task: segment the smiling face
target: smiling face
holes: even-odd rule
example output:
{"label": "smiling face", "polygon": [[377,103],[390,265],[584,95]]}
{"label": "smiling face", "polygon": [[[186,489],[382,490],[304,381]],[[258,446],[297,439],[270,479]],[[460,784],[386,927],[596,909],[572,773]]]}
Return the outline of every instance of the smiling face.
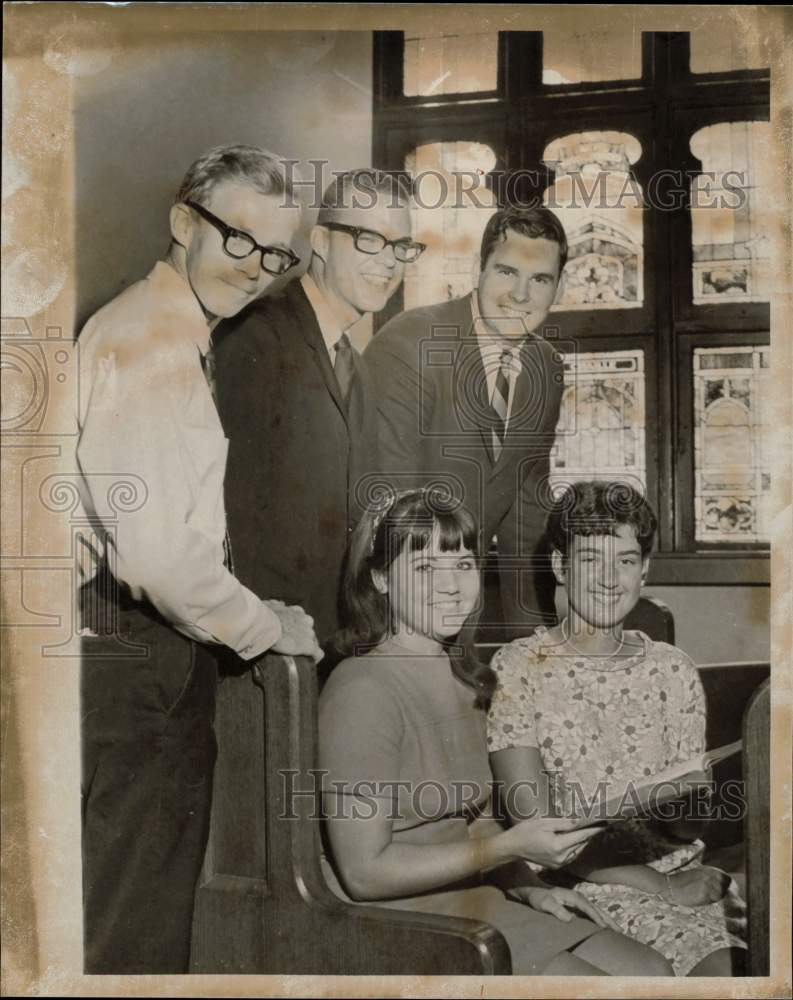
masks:
{"label": "smiling face", "polygon": [[[318,225],[311,245],[324,261],[322,283],[326,294],[336,307],[339,317],[351,323],[366,313],[375,313],[381,311],[402,280],[405,264],[396,260],[393,247],[389,246],[375,255],[356,250],[353,234],[325,229]],[[407,207],[393,207],[391,194],[380,192],[373,207],[353,207],[333,213],[333,221],[379,233],[389,240],[411,238],[410,214]]]}
{"label": "smiling face", "polygon": [[478,287],[479,312],[491,333],[507,340],[517,340],[533,332],[543,323],[553,303],[559,279],[559,245],[551,240],[526,236],[507,228],[504,239],[495,244],[481,272]]}
{"label": "smiling face", "polygon": [[[176,205],[172,211],[172,230],[175,240],[184,248],[186,273],[192,289],[209,318],[232,317],[264,291],[275,278],[261,268],[261,253],[255,250],[249,257],[239,260],[228,255],[223,248],[223,236],[217,228],[184,205]],[[264,195],[253,187],[236,181],[228,180],[219,183],[212,188],[204,206],[227,225],[250,235],[260,245],[289,248],[300,222],[300,208],[282,207],[283,198],[277,195]]]}
{"label": "smiling face", "polygon": [[643,578],[646,573],[649,560],[643,557],[634,526],[618,524],[615,535],[573,535],[565,558],[556,550],[553,554],[553,567],[557,580],[564,585],[567,594],[572,631],[579,631],[581,625],[604,631],[619,627],[639,599]]}
{"label": "smiling face", "polygon": [[476,609],[479,597],[479,574],[475,556],[469,549],[462,547],[454,551],[442,550],[438,525],[433,528],[428,544],[423,548],[412,551],[409,541],[389,568],[386,575],[374,579],[379,589],[388,595],[394,632],[401,644],[419,647],[429,641],[439,643],[456,635],[469,615]]}

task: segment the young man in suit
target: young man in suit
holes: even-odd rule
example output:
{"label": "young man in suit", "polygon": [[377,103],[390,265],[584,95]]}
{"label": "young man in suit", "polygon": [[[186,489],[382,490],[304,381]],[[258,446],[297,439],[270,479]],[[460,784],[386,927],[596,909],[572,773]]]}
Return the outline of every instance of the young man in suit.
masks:
{"label": "young man in suit", "polygon": [[90,318],[79,339],[82,384],[77,451],[82,500],[93,531],[83,533],[82,642],[83,858],[85,972],[109,974],[180,973],[188,970],[194,892],[207,840],[216,746],[213,727],[218,669],[213,651],[225,647],[250,663],[267,651],[320,656],[310,617],[300,608],[286,607],[275,590],[253,592],[234,577],[228,558],[223,498],[226,444],[213,397],[211,379],[211,331],[221,317],[233,316],[299,260],[289,248],[299,223],[299,211],[283,207],[289,184],[278,157],[263,150],[240,145],[215,148],[190,167],[170,211],[171,246],[147,277],[125,290]]}
{"label": "young man in suit", "polygon": [[273,589],[311,611],[320,641],[328,640],[339,626],[339,587],[348,537],[365,501],[366,478],[377,466],[376,400],[368,370],[346,333],[364,314],[380,311],[402,281],[405,264],[415,260],[424,248],[412,240],[407,194],[393,178],[369,169],[340,174],[325,193],[311,237],[312,255],[307,273],[287,286],[282,295],[260,300],[223,326],[217,354],[217,380],[220,414],[230,443],[226,483],[226,499],[235,569],[241,581],[253,588]]}
{"label": "young man in suit", "polygon": [[392,319],[373,339],[364,354],[377,390],[382,472],[398,488],[440,482],[476,514],[481,524],[484,549],[497,539],[500,598],[508,635],[520,634],[553,616],[553,587],[540,548],[545,516],[543,497],[563,389],[563,365],[558,353],[539,333],[552,304],[567,255],[567,241],[559,220],[546,208],[506,209],[498,211],[489,221],[481,241],[479,286],[465,298],[405,312]]}

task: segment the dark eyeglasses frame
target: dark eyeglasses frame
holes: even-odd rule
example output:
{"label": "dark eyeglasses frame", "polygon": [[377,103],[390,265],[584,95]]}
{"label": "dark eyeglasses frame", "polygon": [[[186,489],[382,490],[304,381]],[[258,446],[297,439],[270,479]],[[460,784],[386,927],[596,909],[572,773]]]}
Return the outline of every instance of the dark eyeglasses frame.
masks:
{"label": "dark eyeglasses frame", "polygon": [[[228,225],[204,207],[193,201],[186,201],[185,203],[219,231],[223,237],[223,248],[225,253],[234,259],[241,260],[245,259],[258,250],[261,255],[261,266],[263,271],[276,276],[284,274],[301,262],[300,258],[290,250],[282,247],[264,246],[257,243],[250,234],[236,229]],[[240,256],[229,251],[227,247],[228,240],[233,236],[242,237],[250,241],[254,245],[248,254]],[[264,253],[274,254],[285,261],[285,266],[280,270],[274,270],[264,265]]]}
{"label": "dark eyeglasses frame", "polygon": [[[426,244],[404,238],[396,240],[388,240],[381,234],[363,227],[357,227],[335,222],[320,223],[324,228],[348,233],[353,236],[355,248],[360,252],[372,255],[380,253],[390,246],[394,247],[394,252],[396,259],[403,263],[415,263],[426,248]],[[381,250],[367,250],[359,246],[358,240],[362,233],[367,233],[377,236],[385,242]],[[419,247],[418,254],[411,260],[400,260],[397,251],[397,247],[409,247]]]}

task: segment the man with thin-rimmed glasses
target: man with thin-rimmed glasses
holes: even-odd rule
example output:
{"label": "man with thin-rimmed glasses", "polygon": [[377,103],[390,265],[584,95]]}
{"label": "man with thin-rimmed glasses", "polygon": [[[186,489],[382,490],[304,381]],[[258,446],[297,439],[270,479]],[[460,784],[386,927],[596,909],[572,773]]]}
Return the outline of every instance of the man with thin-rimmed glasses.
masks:
{"label": "man with thin-rimmed glasses", "polygon": [[340,174],[325,193],[311,237],[312,253],[307,273],[287,286],[283,294],[258,301],[219,329],[217,375],[220,414],[230,442],[226,494],[230,533],[240,579],[255,590],[273,588],[307,609],[314,618],[320,643],[330,638],[339,625],[338,598],[341,571],[349,534],[365,503],[366,475],[377,468],[376,402],[368,370],[351,341],[352,328],[364,315],[381,311],[402,280],[405,268],[418,258],[425,247],[412,239],[408,191],[394,178],[371,168]]}
{"label": "man with thin-rimmed glasses", "polygon": [[250,591],[234,574],[222,501],[227,446],[214,401],[211,333],[220,318],[233,316],[299,261],[289,246],[300,221],[299,209],[283,207],[289,187],[278,157],[251,146],[218,147],[192,164],[170,210],[171,247],[146,278],[125,290],[90,319],[79,338],[81,386],[77,455],[83,504],[92,529],[83,535],[85,580],[80,592],[83,633],[81,693],[83,768],[83,862],[85,971],[89,973],[182,973],[188,969],[194,891],[206,846],[216,746],[213,729],[217,668],[213,651],[226,647],[250,663],[268,650],[321,657],[311,619],[300,607],[288,607],[276,592]]}

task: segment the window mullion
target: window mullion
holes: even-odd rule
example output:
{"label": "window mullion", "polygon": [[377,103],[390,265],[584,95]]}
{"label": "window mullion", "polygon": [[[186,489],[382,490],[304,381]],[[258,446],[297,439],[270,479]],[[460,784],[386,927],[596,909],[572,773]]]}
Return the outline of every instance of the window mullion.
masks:
{"label": "window mullion", "polygon": [[[673,552],[679,543],[679,524],[676,516],[677,468],[679,436],[676,420],[676,359],[672,311],[673,283],[672,263],[675,259],[670,213],[661,209],[658,196],[647,200],[647,239],[652,244],[655,270],[655,333],[656,355],[655,384],[657,425],[648,432],[654,433],[657,476],[657,507],[659,519],[658,547],[661,552]],[[675,87],[674,62],[679,61],[681,42],[675,34],[654,33],[651,45],[651,85],[655,106],[650,168],[651,175],[673,167],[672,153],[670,97]]]}

